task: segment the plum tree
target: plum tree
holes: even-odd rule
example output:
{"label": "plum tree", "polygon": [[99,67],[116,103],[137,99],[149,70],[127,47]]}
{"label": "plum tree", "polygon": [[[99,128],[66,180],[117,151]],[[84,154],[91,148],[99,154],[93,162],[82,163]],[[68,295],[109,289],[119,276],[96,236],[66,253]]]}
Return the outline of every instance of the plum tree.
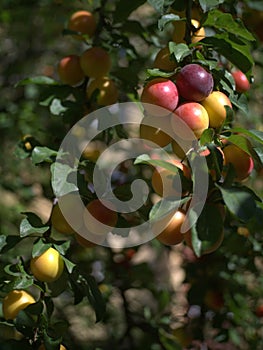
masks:
{"label": "plum tree", "polygon": [[33,304],[36,302],[35,298],[25,290],[20,290],[14,289],[7,294],[3,300],[2,308],[3,310],[3,315],[6,320],[12,320],[16,318],[19,312],[20,311],[26,308],[28,305]]}
{"label": "plum tree", "polygon": [[199,102],[203,100],[208,96],[209,96],[213,89],[214,83],[212,74],[208,72],[208,71],[198,64],[192,63],[185,66],[181,68],[179,72],[176,76],[176,84],[180,96],[187,100]]}
{"label": "plum tree", "polygon": [[44,252],[40,255],[32,258],[30,262],[30,268],[32,273],[37,280],[44,282],[53,282],[57,280],[62,274],[64,269],[64,263],[63,259],[57,250],[51,247]]}

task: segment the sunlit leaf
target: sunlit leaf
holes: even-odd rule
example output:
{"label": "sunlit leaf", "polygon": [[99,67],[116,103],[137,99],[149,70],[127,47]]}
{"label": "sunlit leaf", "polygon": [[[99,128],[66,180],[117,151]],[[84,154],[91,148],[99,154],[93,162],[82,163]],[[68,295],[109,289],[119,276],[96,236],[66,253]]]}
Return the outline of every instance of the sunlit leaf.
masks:
{"label": "sunlit leaf", "polygon": [[192,52],[186,44],[182,43],[177,44],[174,42],[169,42],[169,50],[171,54],[173,54],[177,62],[179,62],[184,59],[184,58],[192,53]]}
{"label": "sunlit leaf", "polygon": [[255,41],[255,37],[250,33],[240,20],[235,20],[231,14],[230,13],[226,13],[216,9],[209,11],[206,19],[204,23],[202,24],[205,26],[212,27],[218,29],[220,32],[225,31],[246,40],[251,41]]}
{"label": "sunlit leaf", "polygon": [[32,155],[31,154],[32,162],[35,166],[36,165],[43,162],[47,162],[49,163],[53,162],[55,158],[57,155],[57,151],[50,149],[47,147],[43,147],[37,146],[33,148]]}

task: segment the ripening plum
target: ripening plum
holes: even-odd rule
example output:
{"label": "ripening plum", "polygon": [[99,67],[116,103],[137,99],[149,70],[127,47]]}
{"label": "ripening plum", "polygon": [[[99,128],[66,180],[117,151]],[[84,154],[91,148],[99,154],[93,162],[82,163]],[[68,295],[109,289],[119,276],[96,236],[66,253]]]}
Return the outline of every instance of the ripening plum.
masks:
{"label": "ripening plum", "polygon": [[[188,140],[193,140],[194,136],[199,139],[204,130],[208,128],[209,124],[209,118],[207,112],[203,106],[199,103],[195,102],[185,102],[178,106],[174,113],[172,114],[171,118],[171,122],[172,128],[176,135],[178,135],[181,139]],[[184,125],[180,124],[180,120],[184,122]]]}
{"label": "ripening plum", "polygon": [[205,69],[201,66],[197,64],[188,64],[181,69],[178,74],[176,78],[176,85],[180,96],[187,100],[198,102],[204,100],[208,96],[209,96],[213,89],[214,84],[213,80],[213,76]]}
{"label": "ripening plum", "polygon": [[[170,112],[174,111],[177,106],[179,98],[178,95],[178,91],[176,86],[171,80],[164,78],[155,78],[148,82],[144,88],[142,92],[141,98],[141,102],[144,103],[144,107],[147,112],[152,115],[157,116],[163,116],[169,114],[169,110]],[[159,106],[166,110],[155,107]]]}

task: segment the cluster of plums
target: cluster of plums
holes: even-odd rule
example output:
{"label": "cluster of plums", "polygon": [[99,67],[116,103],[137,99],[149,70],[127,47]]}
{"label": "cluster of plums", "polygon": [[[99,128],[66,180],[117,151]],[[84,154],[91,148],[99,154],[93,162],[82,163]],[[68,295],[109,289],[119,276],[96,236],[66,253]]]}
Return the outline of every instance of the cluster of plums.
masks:
{"label": "cluster of plums", "polygon": [[[97,106],[104,106],[116,103],[117,102],[119,93],[116,84],[108,75],[111,69],[112,63],[109,52],[104,48],[100,46],[94,46],[90,45],[87,49],[79,55],[75,54],[71,54],[62,58],[59,62],[57,70],[59,78],[62,83],[73,86],[78,86],[85,83],[86,95],[88,101],[92,100],[93,104]],[[76,40],[92,39],[96,35],[97,25],[95,16],[88,11],[81,10],[73,13],[69,20],[67,28]]]}
{"label": "cluster of plums", "polygon": [[[166,147],[171,143],[174,159],[168,160],[179,168],[187,179],[191,179],[191,171],[186,160],[187,146],[190,150],[193,141],[198,142],[205,129],[212,128],[216,134],[220,135],[228,114],[227,108],[232,109],[231,101],[225,93],[214,89],[214,82],[212,74],[200,64],[190,63],[179,69],[171,78],[155,77],[146,82],[141,94],[141,101],[143,105],[145,114],[145,120],[152,121],[153,127],[142,123],[140,129],[140,137],[153,142],[160,147]],[[249,176],[253,169],[254,165],[252,157],[236,145],[228,142],[226,137],[222,142],[222,147],[217,147],[223,159],[222,177],[226,174],[225,169],[231,165],[235,173],[235,181],[243,181]],[[186,218],[185,210],[178,210],[171,217],[164,219],[168,223],[165,229],[156,237],[163,243],[169,245],[178,244],[184,240],[191,247],[191,232],[181,234],[181,227]],[[161,197],[187,195],[187,193],[176,193],[175,174],[166,169],[159,168],[154,171],[151,179],[153,190]],[[213,251],[221,244],[223,237],[223,231],[222,236],[206,253]],[[216,206],[219,214],[224,218],[225,214],[225,207],[221,204]],[[233,77],[239,83],[240,71],[235,71]],[[243,93],[250,87],[243,85]],[[199,153],[204,156],[208,155],[209,151]],[[185,125],[186,129],[180,126]]]}

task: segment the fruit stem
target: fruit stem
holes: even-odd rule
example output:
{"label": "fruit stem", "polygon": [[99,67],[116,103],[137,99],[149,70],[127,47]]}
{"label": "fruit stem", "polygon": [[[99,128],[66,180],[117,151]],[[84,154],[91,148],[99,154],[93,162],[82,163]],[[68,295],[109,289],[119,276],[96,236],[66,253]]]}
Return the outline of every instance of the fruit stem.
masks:
{"label": "fruit stem", "polygon": [[187,0],[186,3],[186,28],[185,37],[185,41],[187,44],[187,45],[191,44],[191,33],[192,25],[191,21],[192,3],[194,1],[190,0]]}

